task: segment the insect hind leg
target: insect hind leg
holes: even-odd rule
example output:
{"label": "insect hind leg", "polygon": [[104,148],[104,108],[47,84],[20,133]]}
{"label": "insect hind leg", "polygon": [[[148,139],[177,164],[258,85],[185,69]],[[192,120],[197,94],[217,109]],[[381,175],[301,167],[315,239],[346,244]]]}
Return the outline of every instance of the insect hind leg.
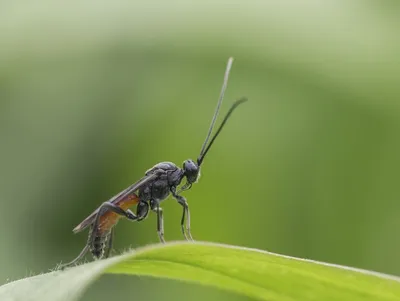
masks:
{"label": "insect hind leg", "polygon": [[89,244],[86,244],[86,245],[79,255],[73,260],[71,262],[64,264],[62,264],[59,268],[60,270],[64,270],[64,269],[74,265],[81,259],[84,257],[89,250],[90,248]]}
{"label": "insect hind leg", "polygon": [[137,216],[137,221],[140,221],[144,220],[147,216],[149,212],[149,206],[147,202],[141,201],[137,206],[136,212]]}
{"label": "insect hind leg", "polygon": [[125,217],[129,219],[130,220],[136,220],[139,218],[129,210],[124,210],[118,206],[110,202],[104,202],[99,208],[94,221],[93,224],[93,231],[89,244],[89,246],[93,246],[95,237],[96,237],[95,232],[99,231],[100,219],[101,216],[108,210]]}
{"label": "insect hind leg", "polygon": [[107,243],[107,247],[104,254],[104,258],[108,258],[109,257],[112,250],[114,235],[114,228],[112,228],[110,233],[108,237]]}

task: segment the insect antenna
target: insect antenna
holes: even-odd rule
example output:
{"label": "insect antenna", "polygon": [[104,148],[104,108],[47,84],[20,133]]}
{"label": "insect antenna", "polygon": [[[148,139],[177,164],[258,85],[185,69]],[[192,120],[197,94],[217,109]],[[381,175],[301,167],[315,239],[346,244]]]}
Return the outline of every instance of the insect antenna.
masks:
{"label": "insect antenna", "polygon": [[230,71],[233,62],[233,58],[231,56],[228,61],[224,77],[224,79],[221,91],[217,105],[205,140],[202,146],[201,151],[197,160],[198,167],[200,166],[205,156],[218,135],[221,131],[226,122],[230,116],[237,106],[246,101],[247,101],[247,98],[242,98],[238,100],[233,104],[224,118],[221,124],[216,132],[212,138],[209,144],[208,143],[216,121],[219,111],[221,105],[223,100],[227,85]]}
{"label": "insect antenna", "polygon": [[200,166],[205,156],[209,150],[215,140],[221,131],[227,121],[232,113],[236,108],[238,106],[243,103],[247,101],[248,99],[244,97],[242,97],[233,103],[228,112],[225,116],[221,124],[218,128],[216,132],[212,138],[210,142],[204,151],[199,157],[197,160],[198,166]]}

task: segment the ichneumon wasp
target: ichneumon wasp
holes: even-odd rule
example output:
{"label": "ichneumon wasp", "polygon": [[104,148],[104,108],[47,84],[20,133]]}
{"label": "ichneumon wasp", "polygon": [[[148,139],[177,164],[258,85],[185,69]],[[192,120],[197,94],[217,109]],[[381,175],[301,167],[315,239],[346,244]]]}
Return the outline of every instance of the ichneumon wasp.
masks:
{"label": "ichneumon wasp", "polygon": [[[238,106],[248,100],[244,97],[239,99],[233,103],[214,135],[211,136],[225,92],[231,67],[233,62],[233,58],[229,58],[226,69],[222,88],[212,120],[206,137],[196,162],[190,159],[183,161],[183,168],[180,168],[173,163],[169,162],[162,162],[157,164],[146,172],[144,177],[102,204],[89,216],[73,229],[73,233],[78,233],[89,227],[89,237],[86,245],[79,255],[72,261],[60,267],[63,268],[73,265],[90,251],[95,259],[108,258],[112,247],[114,232],[114,227],[121,217],[125,217],[132,221],[143,221],[151,210],[157,214],[157,230],[160,241],[164,243],[163,211],[159,204],[171,194],[182,207],[183,211],[181,221],[181,226],[182,232],[186,240],[193,240],[190,231],[190,214],[188,204],[186,200],[180,193],[191,188],[192,184],[197,182],[200,174],[200,167],[206,155],[232,113]],[[137,204],[136,214],[127,208]],[[177,188],[181,182],[186,177],[186,182],[178,191]]]}

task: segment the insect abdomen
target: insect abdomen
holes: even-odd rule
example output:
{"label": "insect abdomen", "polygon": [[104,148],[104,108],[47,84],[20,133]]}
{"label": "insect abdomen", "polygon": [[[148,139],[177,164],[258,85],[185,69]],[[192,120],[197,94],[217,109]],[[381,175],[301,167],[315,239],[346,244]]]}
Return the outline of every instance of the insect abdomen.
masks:
{"label": "insect abdomen", "polygon": [[93,240],[93,243],[90,248],[90,252],[92,253],[93,257],[97,259],[101,259],[103,256],[105,252],[106,247],[106,243],[109,238],[109,233],[105,233],[107,234],[96,235]]}

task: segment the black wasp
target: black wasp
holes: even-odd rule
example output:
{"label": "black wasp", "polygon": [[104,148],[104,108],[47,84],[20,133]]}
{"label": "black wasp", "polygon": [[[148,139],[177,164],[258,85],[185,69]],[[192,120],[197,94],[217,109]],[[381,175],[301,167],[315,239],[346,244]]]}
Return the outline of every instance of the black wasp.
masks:
{"label": "black wasp", "polygon": [[[226,89],[233,58],[229,58],[226,69],[222,88],[218,102],[206,137],[196,162],[190,159],[183,161],[183,168],[180,168],[173,163],[169,162],[162,162],[157,164],[146,172],[144,177],[124,190],[105,202],[83,221],[73,229],[73,233],[78,233],[90,226],[88,241],[86,245],[79,255],[71,262],[61,266],[63,268],[73,265],[90,251],[95,259],[108,258],[112,246],[114,233],[114,227],[121,217],[125,217],[132,221],[143,221],[147,216],[150,209],[157,214],[157,230],[160,241],[164,243],[163,211],[159,204],[171,194],[183,208],[183,212],[181,220],[181,226],[182,232],[186,240],[193,240],[190,231],[190,214],[188,204],[185,198],[180,193],[191,188],[192,184],[197,182],[200,174],[200,167],[204,158],[235,108],[248,99],[241,98],[234,102],[215,133],[211,138],[211,136]],[[137,204],[136,214],[127,208]],[[187,182],[177,191],[177,188],[185,177]]]}

